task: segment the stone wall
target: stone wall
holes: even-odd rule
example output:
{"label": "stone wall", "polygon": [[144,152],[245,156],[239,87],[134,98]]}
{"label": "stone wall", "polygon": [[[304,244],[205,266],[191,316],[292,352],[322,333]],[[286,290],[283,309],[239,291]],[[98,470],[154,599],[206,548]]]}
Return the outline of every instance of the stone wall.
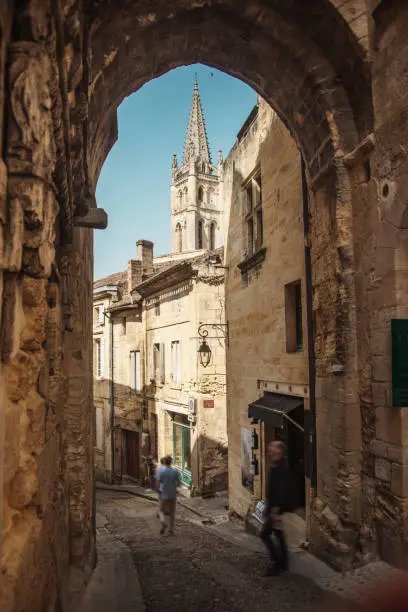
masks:
{"label": "stone wall", "polygon": [[[68,603],[81,588],[94,562],[91,419],[89,408],[92,396],[90,369],[92,358],[90,350],[90,292],[92,280],[92,236],[86,231],[73,228],[74,209],[64,128],[68,127],[70,109],[64,95],[70,92],[70,104],[76,105],[76,77],[66,82],[68,70],[58,62],[64,43],[59,30],[62,15],[47,2],[39,3],[27,1],[16,7],[12,29],[11,3],[3,3],[0,16],[0,128],[2,132],[0,155],[0,242],[1,360],[2,364],[0,468],[2,496],[0,606],[3,611],[67,609]],[[82,67],[82,55],[76,48],[72,56]],[[75,282],[81,291],[72,291]]]}

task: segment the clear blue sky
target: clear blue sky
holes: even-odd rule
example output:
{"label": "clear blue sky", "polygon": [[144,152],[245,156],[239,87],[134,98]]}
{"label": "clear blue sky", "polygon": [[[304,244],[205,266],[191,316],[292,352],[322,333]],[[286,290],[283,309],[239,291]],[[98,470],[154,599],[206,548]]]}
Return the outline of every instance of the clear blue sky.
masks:
{"label": "clear blue sky", "polygon": [[194,75],[197,71],[199,87],[213,162],[217,163],[217,150],[222,149],[225,158],[235,141],[236,135],[256,101],[256,93],[242,82],[214,69],[197,64],[176,69],[148,83],[122,103],[118,112],[119,136],[102,169],[97,188],[97,204],[108,212],[109,220],[108,228],[103,231],[95,230],[95,279],[126,269],[128,260],[136,257],[136,241],[140,239],[152,240],[155,245],[155,255],[170,252],[170,190],[172,154],[176,152],[181,162],[193,90]]}

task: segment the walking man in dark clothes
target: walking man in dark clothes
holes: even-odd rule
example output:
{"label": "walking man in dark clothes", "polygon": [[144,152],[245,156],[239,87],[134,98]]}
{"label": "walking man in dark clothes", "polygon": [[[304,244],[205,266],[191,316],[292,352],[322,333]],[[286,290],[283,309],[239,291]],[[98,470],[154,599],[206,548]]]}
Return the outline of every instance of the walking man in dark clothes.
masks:
{"label": "walking man in dark clothes", "polygon": [[270,555],[271,563],[267,570],[267,575],[272,576],[288,569],[288,549],[282,523],[282,514],[284,510],[290,476],[284,456],[285,447],[282,441],[275,441],[270,444],[269,449],[270,456],[272,463],[268,476],[267,489],[266,521],[262,529],[260,536]]}

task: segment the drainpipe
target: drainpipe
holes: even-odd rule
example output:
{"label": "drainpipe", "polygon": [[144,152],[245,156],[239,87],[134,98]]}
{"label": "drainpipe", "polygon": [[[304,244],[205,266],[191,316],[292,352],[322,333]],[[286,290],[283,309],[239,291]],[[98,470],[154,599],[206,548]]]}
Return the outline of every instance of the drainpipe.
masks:
{"label": "drainpipe", "polygon": [[309,239],[309,212],[308,189],[305,165],[302,154],[300,155],[301,161],[301,184],[303,215],[304,237],[306,300],[307,330],[308,358],[309,384],[309,397],[310,419],[309,426],[305,428],[305,447],[308,451],[307,459],[308,467],[308,473],[311,483],[311,496],[314,497],[316,489],[316,418],[315,359],[314,334],[313,306],[312,283],[311,256],[311,249]]}
{"label": "drainpipe", "polygon": [[110,401],[111,405],[110,417],[111,433],[111,459],[112,481],[113,485],[115,481],[115,450],[114,421],[114,416],[115,412],[114,401],[114,347],[113,340],[114,336],[113,331],[113,325],[112,314],[110,317],[110,357],[111,379],[110,389],[111,395]]}
{"label": "drainpipe", "polygon": [[114,484],[115,480],[115,460],[114,437],[114,358],[113,335],[113,327],[112,314],[109,315],[104,312],[104,316],[108,319],[110,326],[110,361],[109,365],[110,375],[110,426],[111,448],[111,483]]}

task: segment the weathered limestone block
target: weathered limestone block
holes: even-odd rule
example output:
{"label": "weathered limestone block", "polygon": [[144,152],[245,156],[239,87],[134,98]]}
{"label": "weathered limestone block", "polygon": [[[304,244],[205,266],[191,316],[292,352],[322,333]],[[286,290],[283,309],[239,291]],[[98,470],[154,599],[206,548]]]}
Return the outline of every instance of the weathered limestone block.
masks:
{"label": "weathered limestone block", "polygon": [[22,331],[21,338],[21,346],[22,350],[31,350],[35,351],[41,349],[46,337],[45,330],[46,319],[48,311],[48,307],[46,299],[46,281],[34,279],[25,276],[23,282],[23,306],[25,318],[25,324]]}
{"label": "weathered limestone block", "polygon": [[385,459],[380,457],[376,457],[375,462],[375,477],[380,480],[387,483],[391,483],[391,462]]}
{"label": "weathered limestone block", "polygon": [[11,198],[8,207],[8,221],[5,234],[3,260],[3,266],[6,271],[17,272],[21,270],[22,265],[24,230],[24,222],[22,202],[17,198]]}
{"label": "weathered limestone block", "polygon": [[10,484],[7,497],[10,507],[18,510],[22,510],[31,503],[38,489],[37,462],[32,458],[28,457],[24,466],[18,468],[14,477]]}
{"label": "weathered limestone block", "polygon": [[20,456],[22,441],[24,438],[24,425],[27,425],[25,416],[24,403],[7,402],[5,408],[5,441],[4,464],[4,483],[8,484],[14,476],[20,463]]}
{"label": "weathered limestone block", "polygon": [[25,351],[19,350],[16,356],[11,363],[7,364],[4,369],[4,376],[6,381],[8,396],[10,400],[16,402],[27,397],[27,396],[36,385],[40,371],[45,359],[45,355],[44,350],[36,351]]}
{"label": "weathered limestone block", "polygon": [[43,397],[38,392],[34,390],[28,396],[26,400],[26,411],[28,420],[27,441],[27,451],[32,454],[38,455],[44,446],[45,438],[44,426],[46,418],[46,403]]}
{"label": "weathered limestone block", "polygon": [[32,175],[37,176],[52,184],[52,178],[56,160],[52,114],[51,80],[53,76],[50,60],[43,46],[29,42],[17,42],[10,45],[9,58],[10,106],[11,111],[8,126],[7,149],[7,162],[9,173]]}
{"label": "weathered limestone block", "polygon": [[3,296],[2,324],[0,329],[1,349],[2,360],[5,364],[14,358],[20,346],[20,338],[24,323],[24,315],[22,303],[22,282],[16,274],[4,273]]}

